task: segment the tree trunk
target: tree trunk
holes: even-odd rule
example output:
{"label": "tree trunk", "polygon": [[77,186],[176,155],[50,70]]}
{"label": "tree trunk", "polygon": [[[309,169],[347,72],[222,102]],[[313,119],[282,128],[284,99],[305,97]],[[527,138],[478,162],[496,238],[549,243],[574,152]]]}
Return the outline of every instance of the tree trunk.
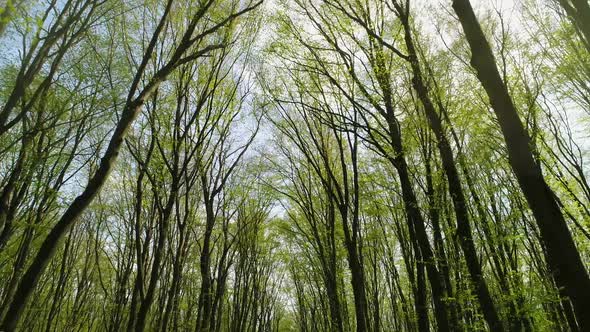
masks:
{"label": "tree trunk", "polygon": [[547,249],[547,256],[550,269],[555,277],[558,287],[562,287],[572,303],[580,326],[582,330],[590,330],[590,280],[554,194],[545,181],[540,168],[533,155],[530,139],[521,122],[516,109],[505,85],[498,71],[492,51],[478,22],[469,0],[454,0],[452,6],[461,23],[472,52],[471,65],[476,70],[478,78],[482,84],[499,121],[508,151],[509,161],[532,211],[538,225],[542,239]]}
{"label": "tree trunk", "polygon": [[408,16],[401,16],[400,19],[404,27],[405,39],[409,60],[413,73],[412,84],[424,108],[430,127],[435,135],[445,174],[449,184],[449,191],[454,207],[457,223],[457,233],[469,273],[479,301],[485,319],[492,331],[502,331],[503,327],[499,316],[488,289],[478,257],[473,239],[470,221],[465,198],[451,147],[444,131],[440,117],[436,111],[428,93],[428,89],[424,82],[422,74],[411,33]]}

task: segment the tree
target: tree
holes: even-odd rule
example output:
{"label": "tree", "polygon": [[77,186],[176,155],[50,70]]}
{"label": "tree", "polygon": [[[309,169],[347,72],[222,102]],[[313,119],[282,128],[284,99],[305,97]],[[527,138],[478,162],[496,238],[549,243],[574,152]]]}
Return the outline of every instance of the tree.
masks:
{"label": "tree", "polygon": [[459,18],[472,53],[471,64],[476,71],[479,79],[485,89],[502,129],[509,155],[510,164],[518,179],[521,188],[532,210],[538,225],[547,253],[548,262],[558,286],[563,288],[573,305],[576,312],[578,322],[583,330],[589,324],[586,320],[587,309],[590,304],[590,279],[568,228],[559,205],[556,200],[553,192],[546,183],[538,163],[535,159],[531,147],[530,139],[523,126],[515,106],[499,73],[495,61],[494,56],[479,24],[469,1],[463,1],[455,0],[452,5]]}

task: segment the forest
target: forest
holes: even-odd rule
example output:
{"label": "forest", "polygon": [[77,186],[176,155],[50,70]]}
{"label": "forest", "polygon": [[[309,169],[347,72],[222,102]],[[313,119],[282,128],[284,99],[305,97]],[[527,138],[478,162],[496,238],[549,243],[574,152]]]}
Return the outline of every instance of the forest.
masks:
{"label": "forest", "polygon": [[590,331],[590,20],[590,2],[586,0],[0,0],[0,331],[163,331],[230,332],[529,331]]}

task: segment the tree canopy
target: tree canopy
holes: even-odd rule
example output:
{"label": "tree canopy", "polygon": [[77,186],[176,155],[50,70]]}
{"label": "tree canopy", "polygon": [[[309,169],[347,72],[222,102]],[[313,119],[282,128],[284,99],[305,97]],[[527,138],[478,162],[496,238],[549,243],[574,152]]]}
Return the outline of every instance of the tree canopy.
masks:
{"label": "tree canopy", "polygon": [[0,201],[0,331],[358,331],[590,331],[590,169],[587,164],[590,157],[590,2],[584,0],[164,0],[5,0],[0,2]]}

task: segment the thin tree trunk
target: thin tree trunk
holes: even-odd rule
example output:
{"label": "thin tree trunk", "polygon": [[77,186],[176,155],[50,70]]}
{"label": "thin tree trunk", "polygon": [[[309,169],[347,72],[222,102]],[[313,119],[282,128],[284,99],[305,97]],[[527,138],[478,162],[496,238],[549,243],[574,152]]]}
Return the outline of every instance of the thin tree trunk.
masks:
{"label": "thin tree trunk", "polygon": [[[168,75],[173,68],[169,68],[165,71],[158,71],[159,76],[155,76],[137,98],[129,101],[126,105],[99,166],[82,193],[72,202],[55,226],[51,230],[43,242],[32,263],[21,280],[6,315],[3,319],[0,330],[12,331],[16,329],[17,322],[41,275],[55,253],[64,235],[72,226],[96,196],[104,184],[116,161],[122,144],[132,123],[139,114],[145,101]],[[144,58],[144,69],[157,41],[160,32],[163,28],[172,3],[170,0],[149,45]],[[135,80],[139,83],[139,77]]]}
{"label": "thin tree trunk", "polygon": [[457,223],[457,232],[461,246],[472,282],[476,292],[485,319],[492,331],[503,331],[503,326],[488,289],[474,244],[467,206],[460,179],[451,147],[444,131],[440,117],[436,111],[428,93],[428,89],[424,82],[422,73],[411,34],[409,19],[406,15],[400,15],[400,19],[404,28],[405,43],[407,48],[409,61],[413,72],[412,84],[424,108],[430,127],[435,135],[445,174],[449,184],[449,191],[454,207]]}

